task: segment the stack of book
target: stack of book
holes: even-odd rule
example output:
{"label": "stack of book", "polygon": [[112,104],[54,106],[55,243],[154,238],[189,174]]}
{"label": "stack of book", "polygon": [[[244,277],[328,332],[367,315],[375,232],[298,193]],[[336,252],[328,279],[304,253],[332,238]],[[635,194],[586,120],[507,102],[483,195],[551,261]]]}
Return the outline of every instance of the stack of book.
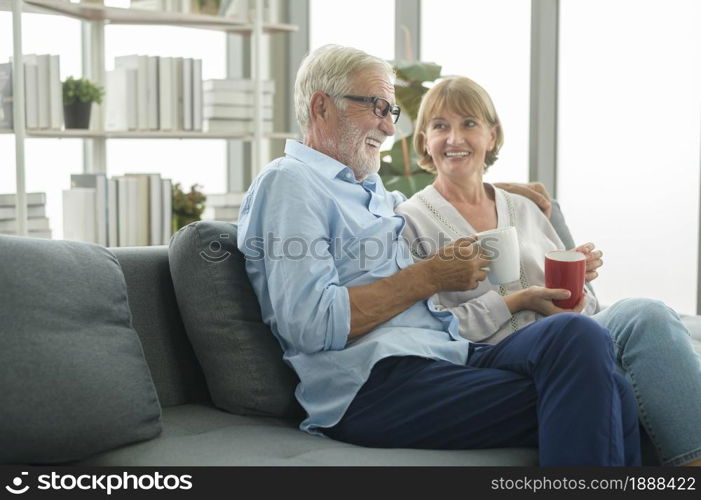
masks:
{"label": "stack of book", "polygon": [[237,222],[240,209],[245,193],[228,192],[230,193],[212,194],[207,194],[206,204],[206,208],[202,219],[211,220],[233,222]]}
{"label": "stack of book", "polygon": [[[25,104],[25,123],[27,129],[45,129],[60,130],[63,125],[63,111],[62,88],[60,77],[60,59],[58,55],[40,54],[23,54],[24,72]],[[0,64],[0,128],[12,128],[12,62]]]}
{"label": "stack of book", "polygon": [[197,0],[131,0],[130,4],[130,8],[144,10],[149,10],[173,12],[190,13],[192,12],[192,5]]}
{"label": "stack of book", "polygon": [[[202,6],[199,6],[200,0],[131,0],[130,7],[135,9],[178,12],[190,14],[204,13],[239,19],[243,22],[252,22],[252,11],[255,0],[216,0],[202,1]],[[263,0],[263,14],[265,22],[274,23],[278,21],[278,0]],[[206,8],[208,3],[214,4],[212,9]]]}
{"label": "stack of book", "polygon": [[[26,193],[27,203],[27,214],[28,218],[27,222],[28,236],[32,237],[45,238],[51,239],[52,235],[48,217],[46,217],[46,193],[40,192]],[[0,194],[0,234],[8,234],[13,235],[17,234],[17,199],[16,194]]]}
{"label": "stack of book", "polygon": [[[219,16],[232,17],[247,22],[252,22],[254,14],[255,0],[220,0]],[[263,21],[267,23],[278,23],[278,0],[263,0]]]}
{"label": "stack of book", "polygon": [[13,92],[12,69],[12,63],[2,63],[0,66],[0,129],[13,129]]}
{"label": "stack of book", "polygon": [[104,173],[71,175],[71,189],[63,191],[63,221],[64,239],[97,243],[106,246],[138,246],[167,244],[172,234],[172,183],[170,179],[162,179],[160,174],[136,173],[108,178]]}
{"label": "stack of book", "polygon": [[115,57],[115,69],[106,73],[106,130],[113,131],[144,130],[183,131],[202,131],[202,59],[137,55]]}
{"label": "stack of book", "polygon": [[[203,112],[205,123],[204,127],[205,131],[219,133],[245,134],[254,133],[254,121],[255,105],[254,94],[255,84],[254,80],[234,79],[212,79],[203,81],[203,101],[204,105]],[[274,81],[262,81],[262,105],[263,133],[269,133],[273,131],[273,113]]]}

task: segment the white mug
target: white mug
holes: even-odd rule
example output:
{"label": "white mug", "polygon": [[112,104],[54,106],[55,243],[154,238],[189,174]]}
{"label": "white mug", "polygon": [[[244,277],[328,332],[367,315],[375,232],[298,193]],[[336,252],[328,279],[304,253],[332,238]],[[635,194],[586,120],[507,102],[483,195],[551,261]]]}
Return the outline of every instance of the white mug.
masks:
{"label": "white mug", "polygon": [[478,239],[477,243],[485,250],[490,261],[489,267],[485,268],[488,272],[489,281],[496,285],[508,283],[518,280],[520,277],[520,254],[519,250],[517,232],[515,227],[511,226],[506,228],[500,228],[484,231],[476,234]]}

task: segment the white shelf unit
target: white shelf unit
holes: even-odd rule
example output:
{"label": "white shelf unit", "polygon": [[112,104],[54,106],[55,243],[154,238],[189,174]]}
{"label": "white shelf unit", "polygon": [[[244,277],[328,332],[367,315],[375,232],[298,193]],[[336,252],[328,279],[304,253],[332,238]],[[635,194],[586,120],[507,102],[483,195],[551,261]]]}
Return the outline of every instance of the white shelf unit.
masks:
{"label": "white shelf unit", "polygon": [[91,121],[97,128],[86,130],[27,130],[25,126],[23,72],[13,70],[13,89],[14,103],[13,110],[14,130],[0,129],[0,134],[15,134],[15,147],[17,210],[17,235],[27,235],[27,218],[24,143],[27,138],[60,138],[82,139],[84,143],[84,172],[107,172],[106,141],[113,139],[211,139],[245,141],[251,143],[251,179],[257,174],[264,160],[263,145],[266,140],[297,137],[293,132],[263,133],[262,102],[262,66],[264,55],[261,50],[263,36],[269,34],[291,33],[298,29],[295,25],[280,23],[263,23],[263,0],[255,0],[252,22],[227,17],[121,8],[59,0],[0,0],[0,10],[12,11],[13,39],[13,59],[16,67],[22,67],[22,13],[44,13],[70,17],[83,21],[83,68],[84,76],[104,86],[105,80],[105,64],[104,27],[109,24],[138,25],[162,25],[218,31],[250,37],[251,78],[254,82],[254,130],[252,134],[235,134],[181,131],[132,131],[116,132],[103,130],[104,117],[101,106],[93,106],[94,117]]}

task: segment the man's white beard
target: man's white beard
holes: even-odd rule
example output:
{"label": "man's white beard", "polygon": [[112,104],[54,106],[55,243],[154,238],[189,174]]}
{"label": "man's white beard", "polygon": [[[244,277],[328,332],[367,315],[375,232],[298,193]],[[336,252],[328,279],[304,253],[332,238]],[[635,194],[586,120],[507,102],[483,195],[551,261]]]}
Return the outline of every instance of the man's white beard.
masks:
{"label": "man's white beard", "polygon": [[335,151],[334,158],[352,169],[357,180],[365,179],[369,175],[378,172],[380,167],[380,159],[379,150],[376,154],[367,149],[365,141],[367,135],[363,133],[355,126],[346,119],[341,127],[339,140],[336,142],[328,136],[324,139],[324,146],[327,151]]}

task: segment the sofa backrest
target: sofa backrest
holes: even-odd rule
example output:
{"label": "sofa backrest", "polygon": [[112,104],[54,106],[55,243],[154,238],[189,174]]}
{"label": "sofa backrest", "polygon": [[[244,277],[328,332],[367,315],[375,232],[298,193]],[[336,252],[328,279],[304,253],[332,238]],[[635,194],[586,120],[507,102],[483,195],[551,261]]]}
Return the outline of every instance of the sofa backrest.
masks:
{"label": "sofa backrest", "polygon": [[162,407],[167,407],[193,402],[207,402],[211,400],[201,368],[196,358],[183,326],[175,296],[169,268],[167,246],[111,248],[121,265],[126,280],[128,297],[134,326],[140,337],[144,351]]}
{"label": "sofa backrest", "polygon": [[[166,407],[192,402],[211,402],[212,398],[206,384],[202,369],[196,357],[183,325],[174,290],[169,263],[168,246],[142,247],[111,248],[121,264],[127,286],[129,302],[133,318],[133,324],[140,337],[162,407]],[[551,222],[568,249],[575,245],[556,201],[554,202]],[[243,270],[243,257],[238,264]],[[231,242],[236,241],[235,232]]]}

